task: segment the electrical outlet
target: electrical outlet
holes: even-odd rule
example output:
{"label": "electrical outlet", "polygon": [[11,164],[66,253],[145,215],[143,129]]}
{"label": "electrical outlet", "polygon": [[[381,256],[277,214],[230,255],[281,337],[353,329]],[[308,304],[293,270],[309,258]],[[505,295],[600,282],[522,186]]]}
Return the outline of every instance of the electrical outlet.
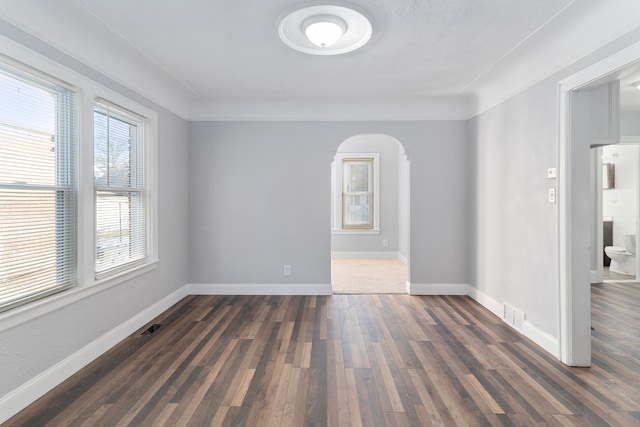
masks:
{"label": "electrical outlet", "polygon": [[286,276],[291,276],[292,271],[291,269],[291,265],[284,265],[283,268],[283,275]]}
{"label": "electrical outlet", "polygon": [[555,189],[552,188],[548,190],[548,202],[551,203],[555,203],[556,201],[556,194]]}
{"label": "electrical outlet", "polygon": [[548,172],[547,175],[548,179],[555,179],[557,176],[556,168],[548,168]]}
{"label": "electrical outlet", "polygon": [[384,247],[387,247],[389,243],[388,239],[383,239],[382,243]]}

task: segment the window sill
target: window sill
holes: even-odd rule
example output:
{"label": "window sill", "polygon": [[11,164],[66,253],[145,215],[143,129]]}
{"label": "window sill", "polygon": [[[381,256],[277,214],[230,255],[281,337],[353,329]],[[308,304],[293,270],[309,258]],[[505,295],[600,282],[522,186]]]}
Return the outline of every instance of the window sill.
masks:
{"label": "window sill", "polygon": [[333,229],[331,232],[332,235],[377,235],[381,234],[381,230],[377,229],[370,230],[368,229],[359,230],[357,229]]}
{"label": "window sill", "polygon": [[60,309],[127,281],[156,269],[159,262],[158,260],[152,260],[147,263],[113,277],[106,278],[88,285],[82,286],[78,286],[9,310],[0,314],[0,333]]}

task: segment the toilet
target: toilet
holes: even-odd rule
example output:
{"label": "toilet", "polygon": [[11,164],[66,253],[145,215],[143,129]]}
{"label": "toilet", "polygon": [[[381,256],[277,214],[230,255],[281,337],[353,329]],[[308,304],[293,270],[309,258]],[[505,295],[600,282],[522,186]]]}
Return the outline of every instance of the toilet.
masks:
{"label": "toilet", "polygon": [[635,262],[636,254],[636,235],[623,235],[624,247],[610,246],[605,247],[605,253],[611,258],[610,271],[622,274],[631,275],[635,276],[636,272]]}

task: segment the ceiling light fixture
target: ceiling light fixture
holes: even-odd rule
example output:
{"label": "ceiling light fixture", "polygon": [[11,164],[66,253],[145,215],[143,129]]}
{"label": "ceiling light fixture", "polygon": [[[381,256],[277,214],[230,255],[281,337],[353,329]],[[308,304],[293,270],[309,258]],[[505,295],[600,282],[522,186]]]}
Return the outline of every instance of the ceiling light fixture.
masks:
{"label": "ceiling light fixture", "polygon": [[306,19],[303,23],[303,29],[306,36],[313,44],[322,48],[329,47],[335,44],[344,34],[347,29],[346,23],[338,17],[333,15],[317,15]]}
{"label": "ceiling light fixture", "polygon": [[335,55],[350,52],[361,47],[368,42],[372,34],[372,26],[368,18],[362,13],[347,7],[331,5],[321,5],[308,7],[291,12],[279,20],[278,27],[279,36],[285,44],[292,48],[305,53],[317,55]]}
{"label": "ceiling light fixture", "polygon": [[636,81],[638,82],[632,83],[632,86],[636,87],[635,88],[640,90],[640,81]]}

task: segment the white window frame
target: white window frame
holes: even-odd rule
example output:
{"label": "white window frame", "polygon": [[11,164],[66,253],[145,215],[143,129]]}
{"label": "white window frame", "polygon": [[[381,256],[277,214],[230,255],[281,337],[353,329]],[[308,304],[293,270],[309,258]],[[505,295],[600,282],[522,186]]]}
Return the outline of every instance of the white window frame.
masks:
{"label": "white window frame", "polygon": [[[108,184],[104,186],[97,186],[94,178],[94,230],[96,241],[98,234],[98,192],[104,191],[109,192],[117,191],[137,193],[142,194],[142,200],[143,210],[145,214],[144,219],[144,226],[140,227],[144,232],[145,245],[144,250],[145,255],[143,259],[126,261],[126,262],[98,272],[98,251],[97,244],[94,248],[95,257],[94,258],[95,274],[97,279],[106,278],[116,275],[120,272],[134,269],[138,266],[146,263],[150,248],[146,241],[148,235],[152,232],[147,223],[148,217],[146,209],[151,200],[147,193],[147,187],[148,177],[144,174],[141,181],[143,183],[141,188],[133,185],[125,187],[114,187]],[[143,174],[146,170],[147,159],[146,156],[146,150],[148,142],[147,133],[148,122],[147,118],[127,109],[113,103],[108,100],[99,98],[94,100],[94,112],[91,118],[95,119],[96,109],[104,110],[109,118],[109,110],[113,110],[113,116],[118,120],[137,126],[142,126],[142,130],[137,133],[141,136],[141,141],[136,141],[136,145],[142,145],[141,151],[136,147],[129,147],[136,152],[142,152],[143,156],[141,163],[134,161],[135,167],[134,172],[138,173],[137,167],[141,167]],[[95,133],[93,139],[95,150]],[[94,154],[94,165],[95,163],[95,152]]]}
{"label": "white window frame", "polygon": [[[25,70],[34,69],[41,73],[63,82],[74,89],[78,97],[78,135],[79,139],[77,177],[77,286],[73,288],[21,305],[0,313],[0,332],[11,328],[67,306],[112,287],[154,270],[159,263],[158,256],[157,159],[158,115],[156,111],[141,104],[45,57],[7,38],[0,38],[0,61]],[[133,268],[99,280],[95,278],[94,267],[94,249],[95,245],[94,220],[93,121],[94,100],[98,98],[105,99],[147,119],[145,155],[145,167],[148,232],[147,236],[148,254],[144,263]]]}
{"label": "white window frame", "polygon": [[[56,225],[55,237],[56,259],[63,253],[62,272],[56,272],[56,285],[45,286],[42,282],[38,288],[33,287],[20,298],[8,303],[3,303],[0,313],[75,287],[77,283],[76,271],[77,245],[76,223],[77,219],[77,185],[76,180],[77,170],[78,132],[77,124],[78,106],[78,95],[75,88],[51,76],[29,68],[15,61],[5,60],[0,62],[2,69],[12,78],[26,85],[60,95],[56,106],[55,147],[54,172],[55,182],[50,184],[36,183],[4,183],[0,185],[3,189],[19,191],[21,195],[43,192],[56,194],[56,205],[59,206],[57,194],[63,193],[63,213],[61,217],[56,207],[56,214],[50,219],[39,219],[39,225],[44,225],[50,221],[58,224],[62,221],[62,240],[69,243],[63,244],[60,253],[59,235],[59,225]],[[9,122],[8,127],[19,128],[29,133],[38,133],[39,130],[28,125],[14,125]],[[48,233],[40,232],[37,237],[45,239]],[[34,249],[28,243],[25,250]],[[59,148],[64,154],[60,157]],[[50,143],[54,144],[53,135]],[[59,182],[61,177],[65,184]],[[60,267],[56,264],[56,270]]]}
{"label": "white window frame", "polygon": [[[380,234],[380,153],[352,153],[340,152],[336,154],[334,161],[331,166],[332,188],[332,234]],[[343,177],[343,164],[345,160],[364,160],[373,159],[373,228],[343,228],[343,197],[342,193]]]}

